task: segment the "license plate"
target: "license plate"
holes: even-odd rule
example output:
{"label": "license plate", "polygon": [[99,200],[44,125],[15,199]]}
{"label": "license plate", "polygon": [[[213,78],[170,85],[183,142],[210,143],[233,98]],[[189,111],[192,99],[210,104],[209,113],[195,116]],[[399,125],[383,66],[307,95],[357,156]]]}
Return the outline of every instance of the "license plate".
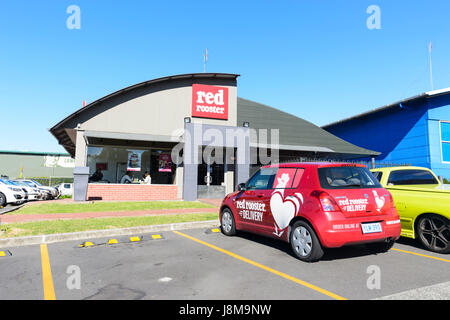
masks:
{"label": "license plate", "polygon": [[377,233],[382,232],[382,230],[381,223],[364,223],[366,224],[361,224],[363,234]]}

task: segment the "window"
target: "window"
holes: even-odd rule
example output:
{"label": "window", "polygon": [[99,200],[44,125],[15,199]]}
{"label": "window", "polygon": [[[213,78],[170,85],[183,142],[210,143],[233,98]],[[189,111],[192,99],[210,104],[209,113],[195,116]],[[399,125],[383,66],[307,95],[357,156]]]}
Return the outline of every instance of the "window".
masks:
{"label": "window", "polygon": [[450,122],[440,122],[441,143],[442,149],[442,161],[445,162],[450,162]]}
{"label": "window", "polygon": [[252,177],[247,184],[247,189],[250,190],[256,190],[269,189],[273,184],[277,170],[277,168],[262,168],[262,169],[256,172]]}
{"label": "window", "polygon": [[343,167],[326,167],[318,169],[320,183],[322,188],[329,189],[343,189],[372,188],[381,188],[381,186],[371,173],[366,167],[355,167],[345,166]]}
{"label": "window", "polygon": [[381,172],[372,172],[372,173],[376,179],[377,179],[380,183],[383,175],[383,173]]}
{"label": "window", "polygon": [[304,169],[291,168],[279,168],[273,183],[273,188],[276,189],[282,189],[297,188],[303,175],[304,171]]}
{"label": "window", "polygon": [[439,184],[435,177],[428,171],[424,170],[396,170],[398,171],[393,171],[390,175],[388,180],[388,184],[397,185],[412,185],[435,184]]}

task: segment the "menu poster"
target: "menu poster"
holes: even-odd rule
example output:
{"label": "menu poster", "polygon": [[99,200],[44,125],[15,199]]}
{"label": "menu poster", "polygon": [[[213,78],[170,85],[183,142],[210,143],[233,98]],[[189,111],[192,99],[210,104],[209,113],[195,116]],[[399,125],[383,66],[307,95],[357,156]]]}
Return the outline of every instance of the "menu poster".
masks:
{"label": "menu poster", "polygon": [[171,172],[172,163],[171,154],[160,154],[159,157],[159,172]]}
{"label": "menu poster", "polygon": [[127,171],[133,171],[140,172],[141,170],[141,163],[142,153],[145,151],[139,150],[128,150],[128,158]]}
{"label": "menu poster", "polygon": [[108,163],[96,163],[96,170],[100,170],[99,169],[103,171],[107,171],[108,169]]}

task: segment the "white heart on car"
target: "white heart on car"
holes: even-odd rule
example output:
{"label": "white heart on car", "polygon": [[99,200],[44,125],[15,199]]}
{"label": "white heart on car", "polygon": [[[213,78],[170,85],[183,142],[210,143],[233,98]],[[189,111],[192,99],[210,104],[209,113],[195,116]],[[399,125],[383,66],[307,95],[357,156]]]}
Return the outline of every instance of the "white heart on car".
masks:
{"label": "white heart on car", "polygon": [[276,223],[280,230],[282,230],[286,228],[294,217],[297,211],[297,205],[290,199],[284,200],[282,194],[279,192],[275,192],[272,196],[270,200],[270,207],[272,215]]}

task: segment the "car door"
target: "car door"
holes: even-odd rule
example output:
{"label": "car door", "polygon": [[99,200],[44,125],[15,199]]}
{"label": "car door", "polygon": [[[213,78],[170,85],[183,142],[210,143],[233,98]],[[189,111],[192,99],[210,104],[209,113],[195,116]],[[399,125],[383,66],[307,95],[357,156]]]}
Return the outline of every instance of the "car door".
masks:
{"label": "car door", "polygon": [[268,209],[270,213],[264,223],[265,232],[272,237],[285,239],[287,234],[287,228],[290,222],[299,212],[303,203],[303,196],[299,194],[297,188],[304,171],[304,168],[279,168],[276,173],[272,183],[271,188],[266,191],[267,193],[265,197],[268,202]]}
{"label": "car door", "polygon": [[237,214],[237,218],[242,228],[255,233],[265,233],[265,220],[270,217],[270,196],[271,190],[275,176],[276,168],[262,168],[255,173],[246,184],[246,190],[236,197],[235,205]]}

